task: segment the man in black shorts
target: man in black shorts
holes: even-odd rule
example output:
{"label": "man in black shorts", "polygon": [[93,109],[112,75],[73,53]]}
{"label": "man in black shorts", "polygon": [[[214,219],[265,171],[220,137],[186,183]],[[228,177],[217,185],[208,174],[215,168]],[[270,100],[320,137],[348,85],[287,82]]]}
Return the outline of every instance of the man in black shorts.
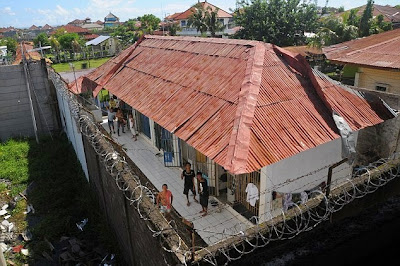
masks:
{"label": "man in black shorts", "polygon": [[195,173],[192,169],[191,171],[191,165],[190,163],[186,163],[185,166],[185,171],[184,169],[181,175],[181,179],[184,179],[184,189],[183,194],[185,194],[187,198],[187,206],[190,206],[189,197],[188,198],[189,190],[193,191],[192,192],[194,201],[198,202],[196,198],[196,192],[194,183]]}

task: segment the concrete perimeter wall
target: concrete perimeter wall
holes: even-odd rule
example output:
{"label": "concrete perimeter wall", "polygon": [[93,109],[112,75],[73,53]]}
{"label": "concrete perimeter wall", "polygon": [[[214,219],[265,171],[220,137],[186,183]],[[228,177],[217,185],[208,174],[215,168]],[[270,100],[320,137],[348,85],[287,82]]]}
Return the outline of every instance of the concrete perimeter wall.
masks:
{"label": "concrete perimeter wall", "polygon": [[[34,132],[27,88],[23,65],[9,65],[0,67],[0,141],[4,141],[11,137],[30,137],[34,136]],[[50,88],[47,76],[47,71],[44,62],[41,61],[37,62],[33,62],[29,64],[29,70],[31,78],[31,92],[33,105],[37,123],[38,132],[40,135],[49,134],[49,132],[59,129],[57,111],[57,102],[54,89]]]}

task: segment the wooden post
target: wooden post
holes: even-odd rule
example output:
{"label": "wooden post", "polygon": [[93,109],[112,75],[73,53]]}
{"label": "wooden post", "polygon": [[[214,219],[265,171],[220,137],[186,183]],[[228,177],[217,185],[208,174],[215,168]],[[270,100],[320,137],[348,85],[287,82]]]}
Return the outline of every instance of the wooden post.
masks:
{"label": "wooden post", "polygon": [[348,158],[345,158],[340,161],[330,166],[328,170],[328,175],[326,191],[326,197],[328,197],[330,193],[330,188],[331,184],[332,174],[333,169],[347,161],[348,161]]}

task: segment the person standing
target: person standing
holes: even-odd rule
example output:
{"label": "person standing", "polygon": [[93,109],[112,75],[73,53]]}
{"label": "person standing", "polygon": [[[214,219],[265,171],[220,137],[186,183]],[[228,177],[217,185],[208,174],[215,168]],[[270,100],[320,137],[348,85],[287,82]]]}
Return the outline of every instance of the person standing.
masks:
{"label": "person standing", "polygon": [[119,137],[120,135],[120,126],[122,129],[122,133],[125,133],[124,128],[125,121],[123,115],[121,108],[120,110],[119,108],[116,115],[117,119],[117,132]]}
{"label": "person standing", "polygon": [[207,215],[209,194],[209,190],[207,181],[203,176],[201,172],[197,172],[198,187],[198,191],[200,196],[200,203],[202,207],[202,211],[199,212],[204,214],[203,215],[203,217]]}
{"label": "person standing", "polygon": [[116,107],[116,101],[114,100],[114,96],[112,97],[111,98],[109,102],[109,107],[113,109],[117,108]]}
{"label": "person standing", "polygon": [[181,179],[184,179],[184,189],[183,194],[186,195],[187,199],[187,206],[190,206],[189,195],[188,197],[189,191],[190,190],[191,190],[193,194],[193,198],[195,202],[198,202],[196,198],[196,192],[194,182],[195,174],[193,170],[191,170],[191,165],[190,163],[186,163],[185,166],[185,171],[184,169],[181,175]]}
{"label": "person standing", "polygon": [[173,197],[172,193],[168,188],[167,184],[163,184],[162,187],[162,191],[158,193],[156,200],[156,203],[158,207],[160,205],[160,210],[166,218],[168,220],[170,220],[170,213],[172,208]]}
{"label": "person standing", "polygon": [[115,130],[114,123],[115,115],[114,111],[111,107],[107,107],[108,124],[110,131],[110,135],[111,135],[113,131],[115,135]]}
{"label": "person standing", "polygon": [[137,134],[135,128],[135,119],[134,119],[132,114],[129,114],[129,122],[130,130],[133,136],[132,135],[132,139],[133,137],[135,142],[137,139]]}

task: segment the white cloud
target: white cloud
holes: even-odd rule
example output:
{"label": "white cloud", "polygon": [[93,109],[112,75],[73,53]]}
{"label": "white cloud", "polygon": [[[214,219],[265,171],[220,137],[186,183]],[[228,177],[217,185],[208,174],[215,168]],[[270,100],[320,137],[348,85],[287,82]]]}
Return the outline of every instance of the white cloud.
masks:
{"label": "white cloud", "polygon": [[16,14],[16,13],[12,11],[11,7],[5,7],[1,9],[0,8],[0,13],[12,16],[15,16]]}

